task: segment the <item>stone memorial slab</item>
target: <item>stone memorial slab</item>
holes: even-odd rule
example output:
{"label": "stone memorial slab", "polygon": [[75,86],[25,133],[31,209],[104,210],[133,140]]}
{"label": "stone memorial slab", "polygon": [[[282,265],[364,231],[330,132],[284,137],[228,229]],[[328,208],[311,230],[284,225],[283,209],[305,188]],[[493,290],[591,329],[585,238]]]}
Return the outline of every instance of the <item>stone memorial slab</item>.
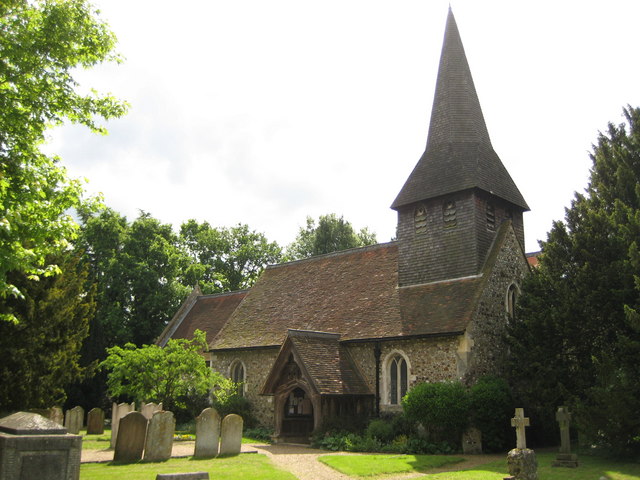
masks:
{"label": "stone memorial slab", "polygon": [[105,415],[103,410],[99,408],[94,408],[90,410],[87,416],[87,434],[104,434],[104,423]]}
{"label": "stone memorial slab", "polygon": [[462,441],[463,453],[468,455],[471,454],[475,455],[478,454],[482,454],[482,438],[480,430],[474,427],[471,427],[464,432],[462,436]]}
{"label": "stone memorial slab", "polygon": [[231,414],[226,416],[225,416],[221,423],[220,455],[237,455],[240,453],[241,449],[243,426],[243,421],[242,417],[236,414]]}
{"label": "stone memorial slab", "polygon": [[67,434],[66,429],[54,421],[32,412],[18,412],[7,417],[0,419],[0,480],[79,480],[82,436]]}
{"label": "stone memorial slab", "polygon": [[152,403],[146,403],[148,404],[144,404],[141,408],[141,413],[149,420],[152,418],[153,414],[157,411],[162,411],[163,407],[162,403],[158,404]]}
{"label": "stone memorial slab", "polygon": [[219,449],[220,425],[220,417],[217,411],[212,408],[205,408],[196,419],[196,437],[194,458],[201,458],[215,457],[218,453]]}
{"label": "stone memorial slab", "polygon": [[112,409],[111,440],[110,444],[111,448],[115,448],[119,428],[119,424],[120,420],[127,414],[135,410],[135,403],[132,402],[131,404],[123,403],[119,404],[113,403]]}
{"label": "stone memorial slab", "polygon": [[193,472],[189,473],[185,473],[165,474],[157,474],[156,480],[209,480],[210,478],[208,472]]}
{"label": "stone memorial slab", "polygon": [[130,463],[138,461],[142,459],[145,442],[148,420],[139,412],[134,411],[127,414],[120,419],[114,455],[114,462]]}
{"label": "stone memorial slab", "polygon": [[171,457],[173,442],[173,438],[175,431],[175,419],[172,412],[166,411],[156,411],[149,422],[146,437],[144,451],[144,461],[163,461],[167,460]]}
{"label": "stone memorial slab", "polygon": [[84,419],[84,410],[81,406],[76,406],[66,412],[64,425],[68,432],[72,434],[78,434],[82,428]]}

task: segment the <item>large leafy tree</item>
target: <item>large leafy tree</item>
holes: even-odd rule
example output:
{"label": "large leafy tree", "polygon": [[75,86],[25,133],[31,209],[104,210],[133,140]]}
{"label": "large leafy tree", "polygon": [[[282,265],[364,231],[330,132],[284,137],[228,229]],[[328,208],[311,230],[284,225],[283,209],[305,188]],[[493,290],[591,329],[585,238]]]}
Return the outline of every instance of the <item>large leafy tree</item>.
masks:
{"label": "large leafy tree", "polygon": [[375,244],[377,241],[375,233],[369,231],[366,227],[356,232],[350,223],[341,216],[339,218],[336,214],[320,215],[317,223],[312,217],[307,217],[305,228],[301,228],[294,242],[287,247],[287,256],[291,259],[300,259],[352,248]]}
{"label": "large leafy tree", "polygon": [[115,346],[108,349],[108,357],[99,365],[108,372],[108,387],[110,396],[115,399],[121,396],[129,397],[139,403],[152,402],[162,402],[165,409],[171,410],[175,407],[185,408],[189,401],[193,402],[200,397],[206,397],[218,383],[222,381],[222,376],[209,368],[201,354],[207,348],[206,335],[197,329],[192,340],[178,339],[171,339],[164,348],[154,345],[146,345],[139,347],[129,343],[123,347]]}
{"label": "large leafy tree", "polygon": [[[93,131],[103,133],[104,129],[95,122],[97,117],[110,118],[120,116],[125,112],[125,105],[108,95],[80,94],[73,76],[74,69],[91,67],[101,62],[118,60],[113,51],[116,39],[96,11],[83,0],[4,0],[0,7],[0,298],[19,297],[24,293],[9,277],[12,271],[23,272],[31,280],[60,272],[58,266],[51,262],[54,253],[67,245],[74,235],[77,227],[67,211],[82,202],[82,188],[80,182],[69,179],[58,158],[45,156],[39,149],[47,127],[60,124],[65,120],[84,125]],[[2,319],[16,320],[15,315],[4,313]]]}
{"label": "large leafy tree", "polygon": [[269,264],[277,263],[281,258],[281,249],[276,242],[269,242],[264,234],[250,230],[247,225],[241,224],[231,228],[223,227],[213,227],[206,222],[200,223],[192,219],[184,223],[181,227],[180,233],[182,244],[192,259],[191,267],[187,270],[185,277],[191,284],[200,283],[204,293],[232,291],[248,288],[255,282],[262,271]]}
{"label": "large leafy tree", "polygon": [[88,333],[89,323],[95,308],[93,290],[85,291],[88,272],[80,262],[78,253],[69,252],[50,260],[61,266],[61,274],[45,278],[37,282],[31,281],[22,273],[13,271],[9,278],[24,294],[21,298],[9,298],[0,307],[4,313],[11,313],[19,322],[0,322],[0,350],[3,356],[0,366],[0,411],[18,409],[48,407],[62,404],[66,397],[65,389],[69,384],[82,378],[84,371],[80,364],[80,347]]}
{"label": "large leafy tree", "polygon": [[624,111],[625,123],[618,125],[610,124],[593,147],[591,177],[585,194],[576,194],[563,222],[555,222],[543,247],[539,268],[525,283],[518,316],[510,328],[512,359],[512,380],[522,398],[539,411],[542,422],[553,425],[552,412],[564,402],[574,405],[580,414],[582,432],[590,435],[590,440],[620,454],[640,455],[640,423],[631,412],[640,410],[640,371],[637,360],[640,350],[640,257],[638,244],[640,237],[640,109],[628,107]]}

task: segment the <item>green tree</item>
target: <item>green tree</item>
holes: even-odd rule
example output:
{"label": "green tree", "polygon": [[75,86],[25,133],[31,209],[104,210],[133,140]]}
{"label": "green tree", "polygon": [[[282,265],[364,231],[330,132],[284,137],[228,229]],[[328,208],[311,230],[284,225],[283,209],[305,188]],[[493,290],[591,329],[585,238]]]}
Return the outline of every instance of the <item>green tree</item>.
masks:
{"label": "green tree", "polygon": [[199,223],[193,219],[184,223],[181,227],[180,233],[182,244],[192,259],[191,265],[185,274],[185,278],[192,284],[199,283],[204,293],[210,293],[239,290],[248,288],[255,282],[262,271],[267,265],[277,263],[282,258],[281,249],[276,242],[269,242],[264,234],[250,230],[248,226],[242,224],[229,228],[224,227],[218,228],[211,227],[207,222]]}
{"label": "green tree", "polygon": [[138,402],[162,402],[165,409],[185,408],[189,399],[207,396],[217,384],[223,380],[220,374],[213,372],[206,364],[202,352],[208,348],[204,332],[195,330],[193,340],[171,339],[164,348],[154,345],[145,345],[139,348],[129,342],[124,347],[116,346],[109,348],[107,357],[99,366],[108,372],[108,393],[115,399],[121,396],[126,396]]}
{"label": "green tree", "polygon": [[576,408],[583,433],[590,434],[590,441],[623,455],[640,455],[640,422],[624,413],[640,409],[640,380],[636,359],[640,353],[638,311],[640,304],[640,264],[638,250],[640,235],[640,108],[624,108],[625,123],[618,125],[609,124],[607,133],[601,133],[591,155],[593,163],[589,184],[584,194],[576,194],[563,222],[555,222],[543,247],[538,270],[524,285],[518,314],[509,331],[512,356],[512,381],[520,397],[541,411],[542,417],[550,418],[558,406],[566,403]]}
{"label": "green tree", "polygon": [[65,389],[69,384],[83,377],[84,371],[80,364],[80,348],[88,332],[89,321],[95,308],[93,290],[84,290],[88,273],[79,260],[79,253],[69,252],[49,260],[60,265],[61,274],[31,282],[24,273],[14,272],[8,278],[24,292],[22,298],[10,298],[1,304],[0,309],[15,316],[19,322],[0,322],[0,347],[3,357],[0,367],[0,411],[30,408],[41,408],[62,404],[66,397]]}
{"label": "green tree", "polygon": [[365,227],[358,232],[353,229],[352,225],[341,216],[339,218],[336,214],[320,215],[316,226],[316,221],[308,216],[306,220],[306,228],[300,228],[297,238],[287,247],[287,257],[293,260],[359,247],[370,245],[377,243],[376,235]]}
{"label": "green tree", "polygon": [[[115,38],[96,11],[83,0],[5,0],[0,5],[0,122],[0,298],[20,297],[24,292],[7,278],[11,272],[22,272],[31,280],[60,272],[57,265],[48,261],[74,237],[77,226],[68,213],[69,209],[82,203],[82,188],[79,181],[69,179],[58,158],[45,156],[39,150],[46,128],[68,121],[86,126],[95,132],[104,133],[104,129],[96,123],[96,117],[109,118],[123,115],[127,106],[108,95],[80,94],[73,73],[76,68],[88,68],[101,62],[119,60],[113,53]],[[11,313],[3,313],[2,319],[17,320]]]}

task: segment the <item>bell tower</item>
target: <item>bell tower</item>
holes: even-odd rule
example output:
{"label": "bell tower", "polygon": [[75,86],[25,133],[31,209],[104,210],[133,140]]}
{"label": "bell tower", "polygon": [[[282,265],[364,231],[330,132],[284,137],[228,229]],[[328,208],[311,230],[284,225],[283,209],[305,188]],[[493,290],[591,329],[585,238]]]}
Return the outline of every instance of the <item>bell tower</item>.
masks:
{"label": "bell tower", "polygon": [[391,206],[398,214],[397,238],[399,246],[399,286],[415,285],[476,275],[480,272],[497,230],[504,221],[511,221],[519,241],[524,248],[523,214],[529,207],[492,146],[454,16],[449,9],[425,151]]}

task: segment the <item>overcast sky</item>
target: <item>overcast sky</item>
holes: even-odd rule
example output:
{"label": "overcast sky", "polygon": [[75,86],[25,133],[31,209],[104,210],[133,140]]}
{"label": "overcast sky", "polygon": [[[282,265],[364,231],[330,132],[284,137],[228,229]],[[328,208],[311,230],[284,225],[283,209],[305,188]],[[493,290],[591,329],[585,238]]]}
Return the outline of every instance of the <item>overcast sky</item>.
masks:
{"label": "overcast sky", "polygon": [[[327,0],[314,2],[303,0],[183,0],[179,3],[153,0],[102,0],[93,1],[118,37],[124,64],[97,68],[77,75],[82,84],[124,98],[132,104],[128,116],[108,123],[109,135],[103,138],[75,126],[52,131],[48,150],[60,155],[71,176],[88,178],[87,191],[104,193],[106,204],[133,220],[141,209],[176,227],[191,217],[220,227],[244,223],[284,246],[292,241],[308,215],[341,214],[357,228],[368,226],[382,243],[395,235],[396,215],[389,207],[424,150],[449,0]],[[526,251],[535,251],[555,220],[562,219],[575,191],[584,191],[588,178],[591,146],[609,121],[621,123],[623,105],[640,106],[640,63],[637,58],[640,2],[634,0],[576,1],[451,0],[493,145],[532,210],[525,214]]]}

